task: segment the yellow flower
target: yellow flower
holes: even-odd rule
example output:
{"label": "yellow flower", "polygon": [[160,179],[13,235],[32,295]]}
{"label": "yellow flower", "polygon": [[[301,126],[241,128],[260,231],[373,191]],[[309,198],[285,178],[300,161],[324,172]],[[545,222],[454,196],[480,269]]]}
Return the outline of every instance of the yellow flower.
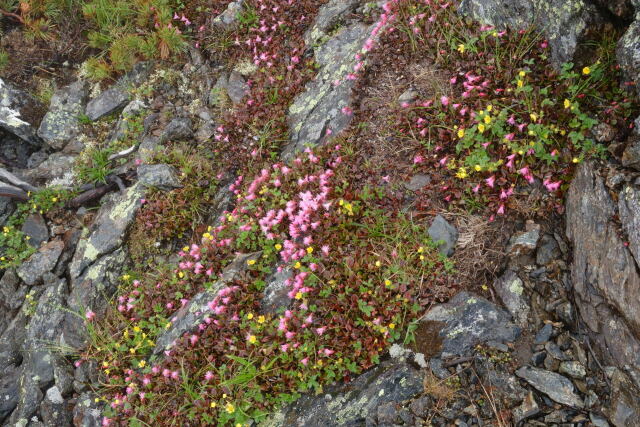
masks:
{"label": "yellow flower", "polygon": [[518,88],[522,88],[524,83],[522,80],[518,80],[517,82],[517,86]]}
{"label": "yellow flower", "polygon": [[109,364],[107,361],[103,361],[102,366],[106,368],[107,366],[108,368]]}
{"label": "yellow flower", "polygon": [[217,403],[215,402],[211,402],[210,405],[211,408],[215,408],[217,405]]}
{"label": "yellow flower", "polygon": [[520,71],[519,74],[520,77],[524,77],[526,76],[526,72],[524,71]]}
{"label": "yellow flower", "polygon": [[457,48],[457,49],[460,53],[464,53],[465,51],[465,45],[463,44],[459,44]]}
{"label": "yellow flower", "polygon": [[52,196],[51,201],[55,203],[56,202],[58,201],[57,197],[53,197]]}
{"label": "yellow flower", "polygon": [[301,292],[297,292],[295,296],[295,299],[298,300],[302,299],[303,294]]}
{"label": "yellow flower", "polygon": [[232,403],[228,403],[225,405],[225,409],[227,413],[232,414],[235,412],[235,407]]}
{"label": "yellow flower", "polygon": [[140,332],[141,330],[142,329],[138,326],[134,326],[133,328],[134,332]]}
{"label": "yellow flower", "polygon": [[389,329],[395,329],[395,326],[397,326],[393,323],[391,323],[388,325]]}
{"label": "yellow flower", "polygon": [[417,251],[418,253],[422,253],[424,252],[424,248],[421,246],[420,246]]}
{"label": "yellow flower", "polygon": [[250,266],[255,264],[256,262],[256,260],[252,259],[250,260],[248,260],[247,262],[248,266],[249,264]]}
{"label": "yellow flower", "polygon": [[136,351],[135,348],[130,348],[129,350],[130,354],[135,354]]}
{"label": "yellow flower", "polygon": [[424,255],[420,255],[420,257],[419,257],[421,261],[425,259]]}
{"label": "yellow flower", "polygon": [[573,163],[579,163],[580,160],[578,158],[574,157],[572,160]]}
{"label": "yellow flower", "polygon": [[248,339],[249,343],[254,344],[256,343],[257,339],[255,335],[250,335]]}
{"label": "yellow flower", "polygon": [[387,286],[391,286],[392,282],[388,279],[385,279],[384,283],[386,287]]}
{"label": "yellow flower", "polygon": [[463,138],[465,134],[465,130],[461,128],[462,129],[458,130],[458,133],[457,134],[459,138]]}
{"label": "yellow flower", "polygon": [[312,248],[314,247],[308,247],[307,249],[306,247],[306,251],[308,254],[312,254],[314,249]]}
{"label": "yellow flower", "polygon": [[591,71],[590,67],[584,67],[582,71],[582,72],[584,75],[588,75],[592,72]]}
{"label": "yellow flower", "polygon": [[468,175],[466,168],[462,167],[461,167],[456,174],[456,177],[460,179],[464,179],[469,176]]}
{"label": "yellow flower", "polygon": [[257,320],[259,324],[261,324],[265,323],[266,319],[264,315],[260,315]]}
{"label": "yellow flower", "polygon": [[493,107],[491,104],[487,106],[486,110],[489,112],[491,112],[493,108]]}
{"label": "yellow flower", "polygon": [[294,268],[299,269],[303,266],[301,264],[298,260],[294,266]]}
{"label": "yellow flower", "polygon": [[486,124],[490,124],[492,120],[490,115],[485,115],[484,120],[484,121]]}
{"label": "yellow flower", "polygon": [[247,315],[247,319],[249,320],[253,319],[254,316],[253,313],[248,313]]}
{"label": "yellow flower", "polygon": [[478,126],[478,131],[483,134],[486,129],[485,125],[481,123]]}
{"label": "yellow flower", "polygon": [[479,165],[475,165],[474,169],[479,172],[480,171],[482,170],[482,167]]}
{"label": "yellow flower", "polygon": [[126,281],[129,280],[130,276],[131,275],[126,274],[122,276],[122,279]]}
{"label": "yellow flower", "polygon": [[190,247],[186,246],[182,248],[183,252],[189,252],[189,248]]}
{"label": "yellow flower", "polygon": [[274,246],[277,251],[278,249],[278,251],[282,249],[282,245],[278,243],[279,244],[277,244]]}
{"label": "yellow flower", "polygon": [[564,108],[567,109],[571,107],[571,102],[567,99],[565,99],[564,102]]}
{"label": "yellow flower", "polygon": [[375,262],[375,266],[378,267],[382,266],[381,265],[381,263],[379,260]]}
{"label": "yellow flower", "polygon": [[145,360],[141,360],[138,364],[139,369],[140,368],[144,368],[145,364],[146,366],[146,362]]}
{"label": "yellow flower", "polygon": [[530,117],[533,122],[536,122],[538,118],[538,115],[534,113],[532,113],[531,112]]}
{"label": "yellow flower", "polygon": [[181,270],[178,274],[179,278],[183,278],[184,276],[184,274]]}

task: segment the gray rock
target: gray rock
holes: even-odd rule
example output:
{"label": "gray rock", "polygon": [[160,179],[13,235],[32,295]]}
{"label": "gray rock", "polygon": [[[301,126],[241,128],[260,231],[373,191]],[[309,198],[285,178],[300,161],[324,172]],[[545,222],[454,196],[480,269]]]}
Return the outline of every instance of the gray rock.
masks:
{"label": "gray rock", "polygon": [[121,114],[117,124],[109,139],[111,141],[125,140],[127,132],[130,128],[129,119],[137,117],[138,115],[142,115],[147,106],[140,100],[134,99],[125,106]]}
{"label": "gray rock", "polygon": [[153,351],[153,355],[160,355],[165,351],[170,350],[178,340],[186,333],[197,329],[200,324],[202,324],[209,315],[211,311],[207,304],[216,297],[218,292],[234,280],[247,269],[247,261],[257,259],[261,256],[262,252],[258,252],[250,254],[239,254],[230,265],[225,268],[220,279],[216,282],[207,290],[196,295],[185,306],[172,316],[172,323],[171,327],[159,335],[156,341],[156,345]]}
{"label": "gray rock", "polygon": [[0,375],[0,424],[11,414],[18,404],[19,384],[19,374],[21,372],[17,369],[12,369],[7,372],[3,372],[3,375]]}
{"label": "gray rock", "polygon": [[[63,179],[71,175],[76,156],[61,152],[57,152],[52,154],[43,162],[36,167],[36,168],[24,171],[23,175],[27,179],[33,182],[37,182],[48,183],[57,179]],[[71,186],[71,181],[66,184]]]}
{"label": "gray rock", "polygon": [[611,377],[611,394],[608,407],[604,411],[608,418],[615,427],[628,427],[635,426],[640,416],[640,391],[629,377],[619,370],[615,369]]}
{"label": "gray rock", "polygon": [[510,238],[508,247],[507,248],[507,252],[510,257],[517,257],[523,255],[531,254],[536,249],[540,235],[540,225],[532,224],[527,231],[523,232],[517,233]]}
{"label": "gray rock", "polygon": [[49,156],[49,155],[45,149],[41,150],[33,153],[29,158],[26,165],[27,169],[31,169],[35,168],[45,161]]}
{"label": "gray rock", "polygon": [[431,182],[431,176],[419,174],[412,177],[409,182],[404,184],[404,185],[407,190],[415,192],[421,189],[427,185]]}
{"label": "gray rock", "polygon": [[28,243],[32,246],[36,248],[40,247],[41,244],[45,242],[49,239],[49,232],[47,226],[43,217],[39,214],[35,213],[28,216],[22,226],[21,230],[25,235],[30,237]]}
{"label": "gray rock", "polygon": [[458,232],[455,227],[451,225],[441,216],[437,214],[428,230],[428,233],[433,242],[441,242],[438,246],[440,253],[445,256],[452,256],[458,237]]}
{"label": "gray rock", "polygon": [[634,134],[627,142],[621,158],[621,162],[624,167],[632,168],[640,171],[640,136]]}
{"label": "gray rock", "polygon": [[559,370],[560,373],[567,375],[573,378],[580,379],[584,378],[586,375],[586,370],[584,366],[580,362],[576,361],[564,361],[560,363]]}
{"label": "gray rock", "polygon": [[[627,28],[627,30],[618,42],[616,53],[617,61],[624,73],[626,79],[630,81],[639,81],[640,73],[640,21],[636,20]],[[640,90],[636,86],[636,91]]]}
{"label": "gray rock", "polygon": [[564,63],[573,61],[582,42],[602,29],[604,21],[594,6],[583,0],[576,0],[569,2],[562,0],[462,0],[459,9],[461,13],[468,15],[485,24],[496,26],[500,28],[507,26],[515,30],[523,30],[529,28],[532,24],[538,26],[550,44],[552,62],[558,67]]}
{"label": "gray rock", "polygon": [[558,345],[553,342],[550,341],[545,344],[545,349],[550,356],[556,359],[561,361],[565,361],[570,360],[570,357],[562,351]]}
{"label": "gray rock", "polygon": [[249,91],[249,87],[240,73],[236,71],[232,71],[229,76],[226,88],[227,90],[227,94],[234,104],[240,104],[244,98],[248,95]]}
{"label": "gray rock", "polygon": [[34,115],[43,107],[33,97],[1,79],[0,80],[0,128],[18,137],[22,140],[35,147],[40,147],[42,143],[34,128],[28,121],[35,119]]}
{"label": "gray rock", "polygon": [[35,253],[20,265],[20,266],[17,270],[17,274],[27,285],[32,286],[38,284],[41,280],[44,274],[53,270],[64,248],[64,243],[61,241],[53,241],[44,245]]}
{"label": "gray rock", "polygon": [[540,240],[536,253],[536,263],[541,266],[545,266],[549,264],[556,259],[563,255],[557,242],[553,236],[549,234],[544,234]]}
{"label": "gray rock", "polygon": [[326,37],[328,33],[338,25],[345,15],[355,10],[359,2],[358,0],[331,0],[323,5],[318,12],[316,18],[310,28],[304,34],[305,46],[312,46],[321,42]]}
{"label": "gray rock", "polygon": [[549,323],[547,323],[539,330],[535,337],[534,343],[537,344],[542,344],[546,343],[550,339],[553,332],[553,326]]}
{"label": "gray rock", "polygon": [[365,419],[374,419],[378,414],[378,408],[389,403],[401,402],[423,393],[423,375],[416,369],[405,363],[394,364],[389,362],[384,362],[369,371],[359,376],[348,384],[329,387],[325,390],[325,394],[317,396],[307,395],[273,415],[260,426],[266,427],[303,425],[309,427],[316,427],[358,425],[364,425]]}
{"label": "gray rock", "polygon": [[73,425],[77,427],[102,427],[102,404],[95,402],[96,395],[89,393],[83,393],[78,397],[76,405],[73,410]]}
{"label": "gray rock", "polygon": [[267,283],[263,292],[264,296],[261,302],[261,312],[276,314],[279,308],[286,308],[290,305],[291,301],[287,294],[289,290],[285,283],[286,280],[291,277],[291,271],[288,269],[284,269],[280,272],[277,272],[271,275],[266,281]]}
{"label": "gray rock", "polygon": [[53,362],[54,382],[56,386],[60,392],[62,396],[69,396],[73,391],[73,380],[74,372],[72,366],[63,357],[55,356]]}
{"label": "gray rock", "polygon": [[23,375],[19,381],[18,402],[8,421],[9,426],[27,425],[29,418],[36,413],[43,398],[43,394],[35,381],[28,376]]}
{"label": "gray rock", "polygon": [[540,408],[532,392],[529,392],[524,399],[521,405],[513,410],[514,421],[516,425],[529,418],[534,417],[540,413]]}
{"label": "gray rock", "polygon": [[[604,363],[619,366],[628,364],[640,366],[640,302],[637,296],[640,292],[640,278],[637,262],[632,250],[639,243],[633,239],[626,248],[618,233],[619,226],[612,219],[616,213],[615,205],[594,163],[586,162],[580,166],[568,192],[567,203],[567,235],[574,247],[571,280],[579,315],[588,327],[592,340],[605,358]],[[619,197],[620,201],[622,227],[629,229],[633,238],[635,232],[632,227],[636,220],[636,195],[626,189]]]}
{"label": "gray rock", "polygon": [[520,329],[512,323],[509,314],[494,304],[481,297],[465,292],[461,292],[451,299],[448,303],[435,306],[426,313],[421,320],[439,329],[438,335],[442,338],[441,350],[443,357],[456,355],[465,356],[473,352],[475,346],[488,341],[507,342],[512,342],[520,335]]}
{"label": "gray rock", "polygon": [[[356,23],[340,30],[328,41],[317,50],[315,57],[320,69],[315,79],[306,85],[305,91],[296,97],[288,112],[288,121],[290,132],[290,141],[283,151],[284,158],[292,158],[295,152],[302,150],[307,145],[314,146],[320,144],[327,135],[327,129],[331,130],[334,135],[345,129],[351,121],[352,115],[343,113],[343,108],[352,106],[351,92],[355,82],[346,79],[347,74],[352,72],[357,61],[354,57],[369,36],[372,28],[360,23]],[[340,81],[339,85],[335,85],[335,81]]]}
{"label": "gray rock", "polygon": [[184,118],[180,117],[172,120],[168,123],[163,132],[160,138],[161,142],[170,141],[185,140],[189,139],[193,136],[192,121],[188,118]]}
{"label": "gray rock", "polygon": [[418,417],[425,418],[429,411],[433,406],[433,400],[428,396],[421,396],[410,403],[409,407],[411,411],[414,415]]}
{"label": "gray rock", "polygon": [[52,97],[50,103],[49,110],[43,119],[38,130],[38,135],[52,150],[61,150],[72,138],[76,137],[79,132],[79,116],[84,112],[86,101],[88,94],[88,83],[82,80],[78,80],[72,84],[57,90]]}
{"label": "gray rock", "polygon": [[377,415],[378,423],[383,424],[396,424],[398,420],[399,416],[398,410],[396,402],[386,402],[377,407]]}
{"label": "gray rock", "polygon": [[45,397],[40,406],[40,412],[44,425],[48,427],[68,426],[71,425],[72,419],[72,414],[67,405],[59,390],[55,385],[46,391]]}
{"label": "gray rock", "polygon": [[10,198],[6,197],[0,197],[0,226],[3,226],[8,218],[11,216],[15,209],[15,203]]}
{"label": "gray rock", "polygon": [[86,115],[92,120],[96,120],[126,106],[130,99],[129,91],[130,87],[140,85],[148,76],[152,67],[150,63],[146,62],[142,62],[135,65],[132,71],[123,76],[117,83],[93,99],[89,101],[86,107]]}
{"label": "gray rock", "polygon": [[610,425],[606,419],[600,415],[597,414],[593,412],[592,411],[589,415],[589,419],[593,425],[595,427],[610,427]]}
{"label": "gray rock", "polygon": [[138,150],[138,152],[141,160],[145,162],[151,161],[155,153],[157,152],[161,142],[160,138],[155,136],[147,135],[143,137]]}
{"label": "gray rock", "polygon": [[561,375],[537,368],[525,366],[516,371],[516,375],[524,379],[532,386],[541,392],[546,394],[553,400],[564,405],[577,408],[582,408],[584,404],[581,398],[575,393],[573,384],[568,379]]}
{"label": "gray rock", "polygon": [[412,103],[417,99],[419,95],[417,91],[411,88],[410,88],[403,92],[398,99],[398,104],[402,105],[406,103]]}
{"label": "gray rock", "polygon": [[164,164],[158,164],[156,165],[142,165],[137,168],[137,172],[140,183],[146,187],[152,187],[167,191],[183,187],[177,177],[177,172],[174,167]]}
{"label": "gray rock", "polygon": [[[14,269],[7,269],[0,280],[0,316],[4,308],[9,313],[19,308],[22,304],[27,290],[27,286],[21,286],[20,281]],[[1,333],[5,328],[0,328]]]}
{"label": "gray rock", "polygon": [[522,281],[513,270],[507,270],[501,277],[494,282],[493,286],[499,296],[507,309],[520,327],[525,327],[529,321],[528,319],[530,310],[529,303],[524,293],[524,285]]}
{"label": "gray rock", "polygon": [[238,16],[242,11],[242,7],[245,0],[236,0],[229,3],[225,11],[213,19],[212,24],[215,27],[221,28],[227,30],[231,30],[237,25],[238,21]]}
{"label": "gray rock", "polygon": [[591,132],[595,140],[600,143],[608,143],[612,142],[615,138],[617,132],[615,128],[610,125],[603,122],[598,124],[593,128],[592,127]]}

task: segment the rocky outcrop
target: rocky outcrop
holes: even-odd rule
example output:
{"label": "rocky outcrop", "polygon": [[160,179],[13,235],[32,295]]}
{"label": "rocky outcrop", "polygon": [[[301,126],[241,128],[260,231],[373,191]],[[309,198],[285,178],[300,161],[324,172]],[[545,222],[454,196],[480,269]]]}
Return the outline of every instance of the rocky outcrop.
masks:
{"label": "rocky outcrop", "polygon": [[117,83],[106,90],[96,97],[90,100],[87,105],[85,114],[92,120],[96,120],[120,109],[125,107],[130,100],[130,95],[129,90],[131,86],[140,85],[149,75],[152,68],[152,64],[148,62],[142,62],[135,65],[132,71],[123,76]]}
{"label": "rocky outcrop", "polygon": [[516,30],[527,29],[533,24],[539,27],[548,41],[551,49],[551,57],[556,66],[566,62],[573,61],[576,56],[580,43],[599,31],[605,22],[595,6],[584,0],[478,0],[461,0],[459,11],[485,24],[502,28],[506,26]]}
{"label": "rocky outcrop", "polygon": [[[290,141],[283,151],[283,157],[289,157],[307,145],[316,146],[331,133],[337,133],[345,129],[351,121],[352,116],[349,111],[352,103],[352,90],[355,81],[346,79],[347,75],[353,73],[355,65],[360,61],[354,57],[361,49],[371,32],[371,28],[361,23],[354,23],[339,30],[333,37],[317,48],[315,55],[316,60],[320,67],[318,74],[312,82],[308,83],[305,91],[296,97],[289,109],[288,120],[290,131]],[[326,13],[326,8],[334,6],[335,1],[321,8],[321,13]]]}
{"label": "rocky outcrop", "polygon": [[61,150],[73,138],[79,133],[79,117],[84,112],[86,100],[88,93],[88,85],[85,81],[79,80],[70,85],[57,90],[52,97],[48,112],[44,117],[38,130],[38,135],[52,150]]}
{"label": "rocky outcrop", "polygon": [[423,389],[423,374],[405,362],[392,361],[380,365],[360,376],[349,384],[330,388],[323,394],[319,396],[305,396],[283,410],[275,414],[266,422],[262,423],[261,427],[306,426],[311,427],[366,425],[372,425],[376,420],[383,425],[391,425],[386,423],[390,417],[385,417],[385,407],[407,400],[420,394]]}
{"label": "rocky outcrop", "polygon": [[[594,163],[584,163],[579,168],[567,196],[567,235],[573,245],[572,283],[580,316],[592,332],[595,339],[606,358],[607,362],[619,366],[630,364],[640,367],[640,301],[637,297],[640,293],[640,276],[638,268],[638,245],[636,225],[640,214],[637,190],[627,185],[619,196],[618,209]],[[619,232],[619,227],[614,220],[619,210],[623,230],[628,230],[628,243]]]}
{"label": "rocky outcrop", "polygon": [[8,83],[0,79],[0,128],[20,138],[24,141],[33,146],[38,147],[43,143],[37,135],[36,130],[30,122],[37,118],[38,111],[43,108],[35,99],[28,94]]}

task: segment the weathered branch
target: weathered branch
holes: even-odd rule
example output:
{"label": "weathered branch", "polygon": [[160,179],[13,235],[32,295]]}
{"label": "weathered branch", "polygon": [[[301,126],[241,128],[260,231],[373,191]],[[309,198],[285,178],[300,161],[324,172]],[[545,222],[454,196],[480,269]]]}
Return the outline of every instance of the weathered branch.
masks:
{"label": "weathered branch", "polygon": [[5,181],[14,186],[18,187],[27,192],[31,191],[32,192],[37,191],[37,188],[26,182],[17,177],[3,168],[0,168],[0,179]]}
{"label": "weathered branch", "polygon": [[0,196],[7,197],[21,201],[28,201],[29,199],[28,194],[19,188],[8,184],[0,183]]}
{"label": "weathered branch", "polygon": [[14,13],[10,12],[0,9],[0,14],[13,18],[20,22],[20,23],[24,25],[25,23],[24,19],[20,16]]}
{"label": "weathered branch", "polygon": [[114,183],[110,183],[105,185],[88,190],[77,196],[68,202],[68,206],[73,208],[77,208],[83,205],[91,202],[95,200],[99,199],[108,193],[116,189],[118,184]]}

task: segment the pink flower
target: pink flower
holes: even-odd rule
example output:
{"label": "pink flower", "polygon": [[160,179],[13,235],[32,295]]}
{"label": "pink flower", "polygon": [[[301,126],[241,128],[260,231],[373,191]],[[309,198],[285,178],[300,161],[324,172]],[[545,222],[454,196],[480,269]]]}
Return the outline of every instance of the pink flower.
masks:
{"label": "pink flower", "polygon": [[309,361],[308,357],[307,357],[303,359],[302,358],[301,363],[305,366],[307,366]]}
{"label": "pink flower", "polygon": [[424,159],[422,155],[419,154],[414,157],[413,162],[415,164],[423,163],[424,161]]}
{"label": "pink flower", "polygon": [[353,114],[353,110],[350,107],[346,106],[341,109],[341,110],[344,115],[351,115]]}
{"label": "pink flower", "polygon": [[448,106],[449,104],[449,98],[445,96],[442,96],[440,99],[441,102],[443,106]]}
{"label": "pink flower", "polygon": [[488,177],[490,178],[485,179],[486,184],[490,187],[493,188],[495,183],[495,176]]}
{"label": "pink flower", "polygon": [[287,352],[289,347],[289,344],[284,344],[280,346],[281,351],[283,352]]}
{"label": "pink flower", "polygon": [[320,328],[316,328],[316,333],[317,331],[318,335],[323,335],[323,334],[326,330],[328,328],[324,327],[318,327]]}
{"label": "pink flower", "polygon": [[211,371],[207,371],[205,374],[205,379],[206,381],[210,381],[213,377],[213,373]]}
{"label": "pink flower", "polygon": [[95,315],[95,313],[93,311],[89,310],[85,313],[86,320],[87,318],[90,321],[94,319]]}
{"label": "pink flower", "polygon": [[544,186],[546,187],[549,192],[553,192],[558,190],[562,182],[560,181],[555,182],[551,182],[549,179],[545,179],[543,182]]}
{"label": "pink flower", "polygon": [[497,212],[498,215],[503,215],[505,210],[505,208],[504,204],[501,204],[498,209]]}

